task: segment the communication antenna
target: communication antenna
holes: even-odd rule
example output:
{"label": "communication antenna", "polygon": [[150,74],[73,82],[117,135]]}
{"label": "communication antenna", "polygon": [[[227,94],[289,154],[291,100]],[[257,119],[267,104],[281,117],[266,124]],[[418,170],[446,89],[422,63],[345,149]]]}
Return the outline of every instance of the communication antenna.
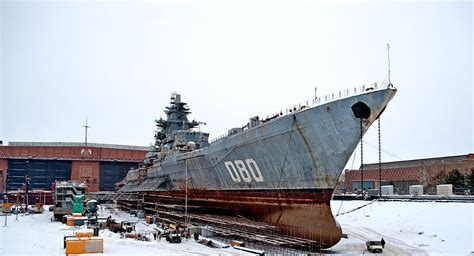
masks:
{"label": "communication antenna", "polygon": [[391,85],[391,75],[390,60],[390,47],[388,43],[387,42],[387,46],[388,60],[388,77],[389,85]]}
{"label": "communication antenna", "polygon": [[84,126],[83,126],[85,129],[85,146],[87,146],[87,141],[88,135],[87,137],[88,128],[91,128],[91,126],[88,126],[87,116],[86,118],[86,122]]}

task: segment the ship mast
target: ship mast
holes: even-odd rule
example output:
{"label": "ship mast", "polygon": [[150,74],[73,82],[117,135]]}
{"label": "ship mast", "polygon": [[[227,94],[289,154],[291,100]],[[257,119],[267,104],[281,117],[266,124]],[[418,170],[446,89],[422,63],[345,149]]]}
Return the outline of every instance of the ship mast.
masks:
{"label": "ship mast", "polygon": [[388,77],[389,85],[391,85],[391,75],[390,60],[390,47],[388,43],[387,44],[387,52],[388,56],[387,54],[388,60]]}
{"label": "ship mast", "polygon": [[155,135],[155,144],[159,144],[161,147],[165,145],[172,146],[173,140],[174,139],[173,134],[174,131],[183,130],[188,130],[193,128],[197,126],[202,123],[193,120],[189,121],[187,117],[191,112],[186,103],[181,101],[181,95],[176,93],[172,93],[170,100],[170,105],[165,109],[166,119],[160,118],[159,120],[155,120],[158,129]]}

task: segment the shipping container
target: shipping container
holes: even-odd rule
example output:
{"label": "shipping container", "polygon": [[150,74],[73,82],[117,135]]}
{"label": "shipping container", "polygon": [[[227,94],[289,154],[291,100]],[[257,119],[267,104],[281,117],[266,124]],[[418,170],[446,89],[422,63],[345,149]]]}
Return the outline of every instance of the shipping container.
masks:
{"label": "shipping container", "polygon": [[381,186],[381,192],[382,196],[388,196],[393,195],[393,190],[394,192],[393,185],[383,185],[385,186]]}
{"label": "shipping container", "polygon": [[410,195],[415,196],[423,195],[423,185],[412,185],[410,186],[409,187],[409,193]]}
{"label": "shipping container", "polygon": [[449,196],[453,194],[452,193],[453,189],[452,184],[440,184],[442,185],[437,185],[437,195]]}

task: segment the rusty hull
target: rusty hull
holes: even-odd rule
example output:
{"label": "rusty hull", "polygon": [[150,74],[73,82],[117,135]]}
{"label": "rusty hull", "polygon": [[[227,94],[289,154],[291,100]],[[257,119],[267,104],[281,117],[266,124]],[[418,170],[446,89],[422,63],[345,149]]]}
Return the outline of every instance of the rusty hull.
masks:
{"label": "rusty hull", "polygon": [[[281,234],[307,239],[318,242],[322,248],[328,248],[336,244],[342,238],[342,230],[335,220],[331,212],[330,205],[330,201],[333,189],[271,190],[249,191],[214,191],[193,189],[188,191],[188,211],[191,213],[200,213],[224,215],[242,216],[251,220],[265,222],[276,226]],[[177,191],[157,192],[148,192],[144,200],[168,204],[173,204],[184,205],[185,195],[185,191]]]}

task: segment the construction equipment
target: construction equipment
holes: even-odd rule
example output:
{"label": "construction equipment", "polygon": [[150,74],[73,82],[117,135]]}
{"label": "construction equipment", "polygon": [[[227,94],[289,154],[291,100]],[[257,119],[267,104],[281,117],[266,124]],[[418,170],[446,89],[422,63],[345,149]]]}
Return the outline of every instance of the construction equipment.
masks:
{"label": "construction equipment", "polygon": [[124,230],[126,232],[131,232],[135,230],[135,224],[137,223],[128,221],[122,221],[122,230]]}
{"label": "construction equipment", "polygon": [[2,207],[2,212],[5,213],[10,213],[11,211],[11,206],[12,204],[7,202],[3,202]]}
{"label": "construction equipment", "polygon": [[[73,214],[73,197],[76,195],[84,195],[86,187],[84,183],[79,183],[71,181],[59,181],[55,183],[55,195],[54,218],[57,220],[61,220],[64,215]],[[82,214],[83,208],[80,212],[80,206],[76,205],[76,210]],[[75,199],[80,201],[80,198]]]}
{"label": "construction equipment", "polygon": [[107,228],[113,232],[131,232],[135,230],[135,226],[136,222],[124,221],[123,221],[120,223],[118,223],[113,219],[108,218],[107,221]]}
{"label": "construction equipment", "polygon": [[366,243],[367,249],[369,252],[374,253],[382,253],[383,247],[382,242],[380,241],[367,241]]}
{"label": "construction equipment", "polygon": [[165,230],[165,235],[166,241],[170,242],[171,243],[181,243],[181,239],[182,241],[180,234],[176,231],[178,230],[167,230],[166,232]]}
{"label": "construction equipment", "polygon": [[87,209],[89,213],[93,215],[97,215],[98,205],[98,204],[97,200],[91,200],[87,202],[87,207],[88,205]]}
{"label": "construction equipment", "polygon": [[35,204],[33,208],[32,207],[32,212],[35,214],[40,214],[44,212],[46,210],[43,208],[43,204],[41,203],[39,198],[36,198]]}
{"label": "construction equipment", "polygon": [[83,195],[74,195],[73,198],[72,212],[75,213],[81,214],[84,213],[84,200],[85,196]]}

